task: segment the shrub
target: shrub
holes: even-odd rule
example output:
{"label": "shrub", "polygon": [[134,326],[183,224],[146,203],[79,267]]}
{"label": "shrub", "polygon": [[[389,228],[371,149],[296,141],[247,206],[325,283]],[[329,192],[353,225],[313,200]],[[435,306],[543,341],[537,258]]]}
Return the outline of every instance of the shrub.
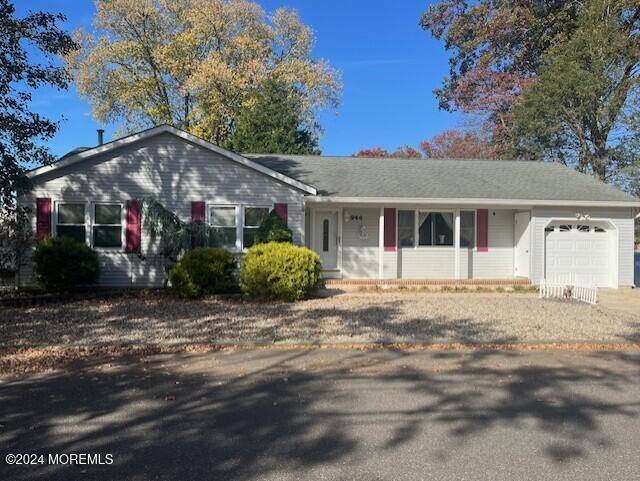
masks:
{"label": "shrub", "polygon": [[231,253],[223,249],[215,248],[196,248],[186,253],[171,270],[169,274],[172,289],[179,297],[196,298],[208,294],[227,292],[233,289],[236,284],[234,280],[233,273],[236,266],[236,259]]}
{"label": "shrub", "polygon": [[298,300],[307,296],[320,285],[321,264],[319,256],[314,252],[306,248],[284,243],[271,242],[266,244],[259,244],[251,247],[243,260],[241,274],[241,287],[243,291],[251,296],[267,299],[277,299],[289,301]]}
{"label": "shrub", "polygon": [[276,212],[273,209],[264,220],[256,231],[255,236],[255,244],[259,244],[271,242],[283,242],[292,243],[292,232]]}
{"label": "shrub", "polygon": [[97,281],[100,271],[97,253],[85,244],[66,237],[48,237],[36,247],[34,258],[34,271],[36,282],[48,291],[69,291],[79,286],[93,284]]}

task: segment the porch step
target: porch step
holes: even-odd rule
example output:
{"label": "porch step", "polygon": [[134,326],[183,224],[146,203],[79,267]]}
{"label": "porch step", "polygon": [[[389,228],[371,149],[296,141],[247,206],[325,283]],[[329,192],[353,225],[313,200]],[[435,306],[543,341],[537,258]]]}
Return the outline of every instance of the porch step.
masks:
{"label": "porch step", "polygon": [[458,285],[483,286],[500,286],[523,285],[531,285],[531,281],[526,278],[515,278],[511,279],[461,279],[457,280],[453,279],[325,279],[326,287],[351,286],[427,286]]}

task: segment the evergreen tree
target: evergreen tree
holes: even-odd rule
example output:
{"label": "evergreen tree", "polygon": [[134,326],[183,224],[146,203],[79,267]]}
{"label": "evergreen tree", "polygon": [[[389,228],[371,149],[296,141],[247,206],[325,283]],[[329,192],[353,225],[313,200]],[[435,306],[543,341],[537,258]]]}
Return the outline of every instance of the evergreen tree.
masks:
{"label": "evergreen tree", "polygon": [[300,97],[295,91],[276,81],[267,81],[247,107],[242,110],[236,122],[234,131],[225,143],[225,147],[237,152],[256,153],[292,154],[320,154],[317,137],[310,127],[305,125]]}

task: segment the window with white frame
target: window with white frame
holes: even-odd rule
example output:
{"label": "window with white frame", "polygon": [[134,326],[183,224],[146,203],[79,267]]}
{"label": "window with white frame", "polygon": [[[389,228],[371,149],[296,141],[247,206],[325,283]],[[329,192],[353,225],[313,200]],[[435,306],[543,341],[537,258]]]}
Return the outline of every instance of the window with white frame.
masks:
{"label": "window with white frame", "polygon": [[419,212],[418,219],[418,246],[453,246],[454,234],[454,214],[450,212]]}
{"label": "window with white frame", "polygon": [[460,247],[471,248],[475,248],[475,211],[460,211]]}
{"label": "window with white frame", "polygon": [[217,247],[231,250],[235,250],[237,246],[237,228],[238,208],[235,206],[211,206],[209,209],[209,223],[210,227],[209,240],[209,245],[213,247]]}
{"label": "window with white frame", "polygon": [[244,207],[243,224],[243,248],[247,249],[253,245],[256,231],[263,221],[269,214],[270,208],[266,207],[254,207],[246,206]]}
{"label": "window with white frame", "polygon": [[122,248],[122,205],[111,203],[95,203],[92,227],[92,241],[93,247],[108,248]]}
{"label": "window with white frame", "polygon": [[56,235],[62,237],[67,237],[82,243],[86,243],[85,203],[57,203],[56,224]]}

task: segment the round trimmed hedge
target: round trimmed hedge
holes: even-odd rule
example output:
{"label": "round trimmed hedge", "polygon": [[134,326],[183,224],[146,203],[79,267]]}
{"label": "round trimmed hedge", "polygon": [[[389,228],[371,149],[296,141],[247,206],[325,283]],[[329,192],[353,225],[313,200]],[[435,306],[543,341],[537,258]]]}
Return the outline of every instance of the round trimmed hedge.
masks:
{"label": "round trimmed hedge", "polygon": [[255,245],[249,249],[242,262],[240,288],[248,295],[259,298],[293,301],[306,297],[321,284],[321,264],[319,256],[312,250],[286,243],[272,242],[268,243]]}
{"label": "round trimmed hedge", "polygon": [[79,286],[95,284],[100,274],[100,268],[97,253],[85,244],[66,237],[46,237],[36,248],[33,259],[35,279],[38,284],[48,291],[70,291]]}
{"label": "round trimmed hedge", "polygon": [[188,298],[197,298],[207,294],[222,293],[230,291],[238,287],[233,274],[237,264],[234,255],[224,249],[207,247],[194,249],[186,253],[169,272],[169,279],[173,290],[179,297]]}

